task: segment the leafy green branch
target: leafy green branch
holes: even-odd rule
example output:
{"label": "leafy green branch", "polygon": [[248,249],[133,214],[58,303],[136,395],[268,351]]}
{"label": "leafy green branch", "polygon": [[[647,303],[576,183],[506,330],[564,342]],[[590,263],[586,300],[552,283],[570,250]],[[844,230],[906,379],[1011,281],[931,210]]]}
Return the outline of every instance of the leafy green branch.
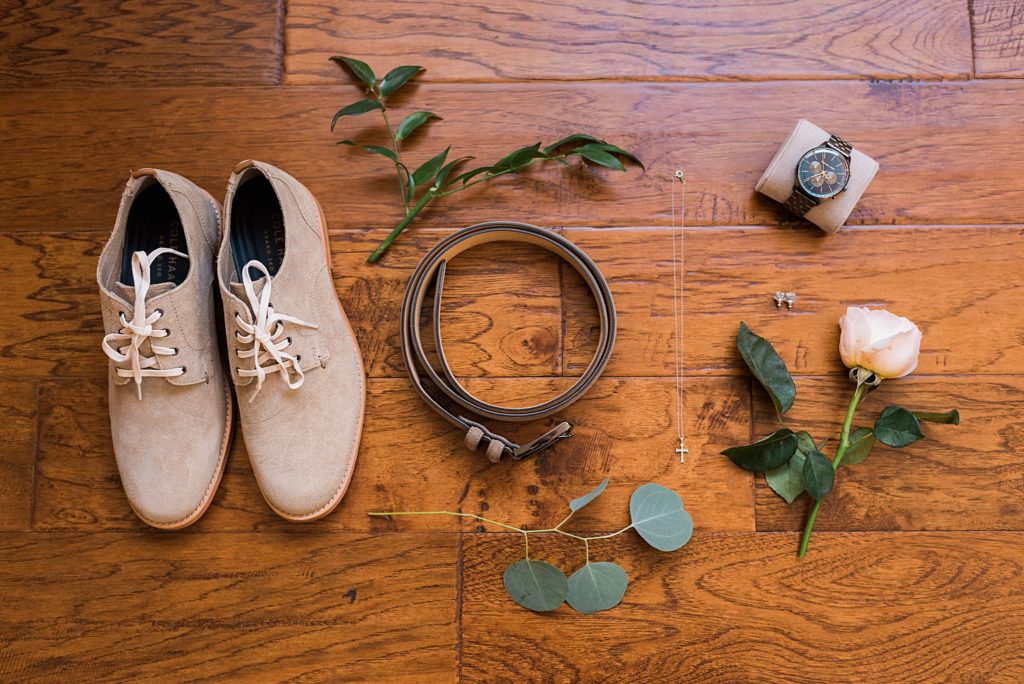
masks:
{"label": "leafy green branch", "polygon": [[721,452],[742,469],[764,474],[769,487],[789,504],[806,492],[814,502],[808,516],[798,549],[798,556],[803,557],[806,553],[815,521],[823,500],[832,490],[839,467],[856,465],[866,461],[877,441],[892,448],[908,447],[923,437],[921,422],[959,425],[960,415],[955,409],[944,413],[915,412],[898,406],[890,406],[883,410],[871,428],[853,427],[856,412],[863,398],[878,385],[881,379],[862,368],[851,369],[850,375],[856,386],[845,415],[834,457],[830,461],[823,451],[825,442],[817,443],[807,431],[793,431],[785,425],[784,415],[793,405],[796,395],[795,385],[786,365],[770,342],[752,332],[745,324],[741,322],[736,344],[745,363],[773,401],[782,427],[753,444],[729,448]]}
{"label": "leafy green branch", "polygon": [[[628,576],[620,566],[611,562],[592,562],[590,555],[590,542],[609,539],[633,529],[651,546],[663,552],[675,551],[689,542],[693,529],[693,521],[676,492],[657,484],[649,483],[636,488],[630,499],[630,524],[614,533],[584,537],[561,529],[574,514],[597,498],[609,483],[606,477],[595,489],[569,502],[570,513],[554,527],[534,530],[517,527],[475,514],[445,511],[372,512],[367,515],[382,517],[426,515],[446,515],[475,520],[522,534],[525,547],[525,558],[510,565],[504,572],[503,581],[507,593],[517,605],[539,612],[555,610],[567,601],[577,611],[587,614],[609,609],[619,604],[628,586]],[[537,534],[556,534],[582,542],[585,553],[585,564],[568,577],[555,565],[530,558],[529,537]]]}
{"label": "leafy green branch", "polygon": [[361,144],[349,139],[340,140],[337,144],[359,147],[368,153],[383,156],[393,164],[404,211],[403,217],[370,256],[368,262],[373,263],[380,259],[393,242],[427,205],[439,198],[448,196],[506,175],[518,173],[535,164],[554,162],[570,167],[569,159],[576,157],[585,162],[619,171],[626,171],[623,160],[645,167],[634,154],[589,134],[575,133],[543,147],[541,142],[518,148],[492,164],[473,168],[453,175],[456,169],[475,159],[472,155],[449,159],[450,146],[413,169],[402,160],[402,143],[423,126],[442,117],[430,111],[415,111],[404,117],[397,127],[393,126],[388,115],[387,99],[424,70],[421,66],[398,66],[378,80],[371,67],[364,62],[350,57],[336,56],[331,59],[348,70],[365,88],[366,97],[339,109],[330,121],[332,132],[343,117],[358,116],[379,110],[390,140],[390,147]]}

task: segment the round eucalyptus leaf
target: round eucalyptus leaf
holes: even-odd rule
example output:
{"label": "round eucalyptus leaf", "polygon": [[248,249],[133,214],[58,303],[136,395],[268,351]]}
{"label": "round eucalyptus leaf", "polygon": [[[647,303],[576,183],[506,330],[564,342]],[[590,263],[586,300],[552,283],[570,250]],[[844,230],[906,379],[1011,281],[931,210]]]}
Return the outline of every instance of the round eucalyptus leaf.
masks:
{"label": "round eucalyptus leaf", "polygon": [[568,585],[569,591],[567,600],[571,607],[581,613],[588,614],[612,608],[619,604],[625,593],[628,583],[628,576],[620,566],[611,562],[598,562],[587,564],[569,576]]}
{"label": "round eucalyptus leaf", "polygon": [[532,611],[543,612],[554,610],[561,606],[569,594],[568,580],[562,571],[554,565],[542,561],[528,560],[521,560],[507,567],[503,577],[504,586],[511,599],[519,605]]}
{"label": "round eucalyptus leaf", "polygon": [[674,551],[686,544],[690,540],[693,530],[693,522],[689,513],[685,510],[681,499],[675,492],[658,484],[648,483],[637,488],[632,495],[630,501],[630,514],[632,525],[638,533],[648,544],[661,551]]}

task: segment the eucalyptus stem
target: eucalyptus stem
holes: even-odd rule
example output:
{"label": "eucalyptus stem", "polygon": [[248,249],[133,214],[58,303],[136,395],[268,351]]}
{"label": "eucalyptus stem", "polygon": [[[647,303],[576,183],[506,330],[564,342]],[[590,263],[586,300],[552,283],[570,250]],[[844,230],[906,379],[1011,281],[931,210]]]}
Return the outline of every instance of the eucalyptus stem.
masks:
{"label": "eucalyptus stem", "polygon": [[470,513],[445,511],[398,511],[396,512],[368,512],[367,515],[375,517],[409,516],[418,515],[447,515],[472,519],[523,534],[525,536],[532,534],[553,533],[588,543],[592,541],[612,538],[627,531],[634,526],[631,524],[613,533],[586,537],[578,535],[559,529],[570,518],[572,514],[555,527],[535,530],[524,529]]}
{"label": "eucalyptus stem", "polygon": [[[868,388],[866,384],[859,381],[849,404],[841,432],[839,445],[835,456],[832,462],[833,471],[837,471],[850,444],[849,437],[853,419],[856,409]],[[817,500],[812,507],[807,519],[798,551],[798,557],[803,558],[806,554],[810,538],[817,515],[824,497]]]}

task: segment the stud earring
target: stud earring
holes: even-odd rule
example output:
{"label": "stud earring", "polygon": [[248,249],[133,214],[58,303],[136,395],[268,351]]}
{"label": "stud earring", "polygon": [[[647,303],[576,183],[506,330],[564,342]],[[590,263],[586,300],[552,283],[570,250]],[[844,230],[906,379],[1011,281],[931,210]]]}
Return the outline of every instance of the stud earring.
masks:
{"label": "stud earring", "polygon": [[774,301],[777,308],[781,308],[781,306],[786,297],[785,293],[781,291],[775,293],[774,297]]}
{"label": "stud earring", "polygon": [[784,298],[784,300],[789,310],[792,310],[794,304],[796,300],[796,294],[792,292],[786,292]]}

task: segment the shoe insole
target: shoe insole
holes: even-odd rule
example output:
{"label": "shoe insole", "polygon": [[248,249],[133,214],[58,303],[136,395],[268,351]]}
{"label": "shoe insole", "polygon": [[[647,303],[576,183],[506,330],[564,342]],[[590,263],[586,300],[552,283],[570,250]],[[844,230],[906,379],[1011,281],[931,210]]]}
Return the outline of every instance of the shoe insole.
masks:
{"label": "shoe insole", "polygon": [[244,265],[253,260],[261,262],[273,277],[278,271],[285,256],[285,235],[282,210],[276,194],[269,180],[262,176],[256,176],[241,185],[236,192],[231,207],[231,231],[230,238],[236,271],[241,281]]}
{"label": "shoe insole", "polygon": [[[134,284],[131,260],[132,254],[137,251],[152,252],[161,247],[170,248],[188,255],[188,248],[180,217],[172,199],[159,183],[152,183],[140,192],[133,202],[128,216],[122,258],[120,282],[130,286]],[[188,260],[173,254],[163,254],[152,263],[150,277],[153,284],[169,282],[179,285],[186,279],[189,269]]]}

